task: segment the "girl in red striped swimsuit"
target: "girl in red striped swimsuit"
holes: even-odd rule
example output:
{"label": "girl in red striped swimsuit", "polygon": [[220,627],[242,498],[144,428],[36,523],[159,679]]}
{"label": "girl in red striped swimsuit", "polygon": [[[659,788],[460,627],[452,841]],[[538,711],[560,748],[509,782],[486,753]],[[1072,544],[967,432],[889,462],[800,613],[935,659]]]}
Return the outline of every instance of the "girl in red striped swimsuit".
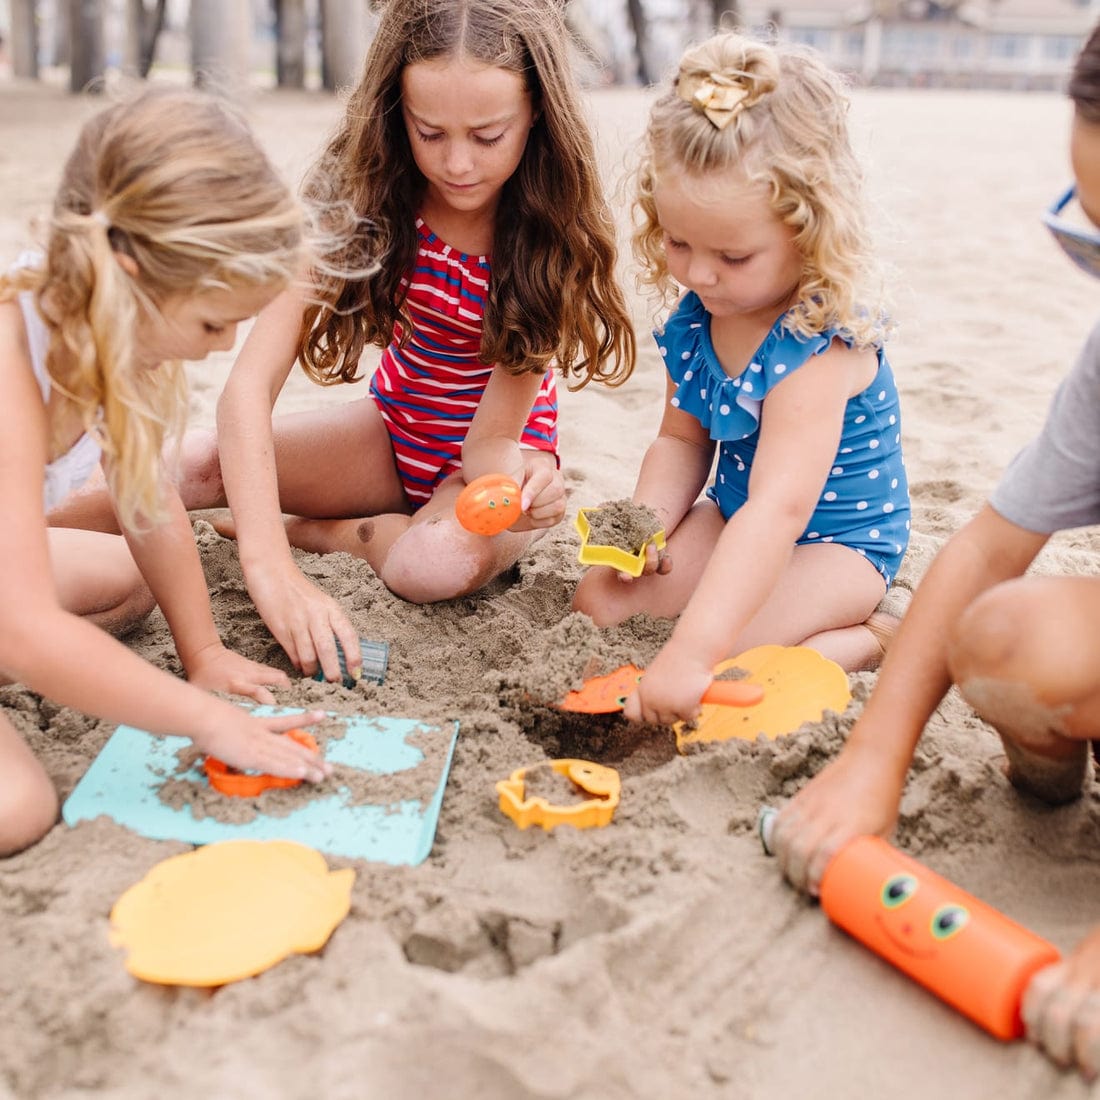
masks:
{"label": "girl in red striped swimsuit", "polygon": [[[183,495],[192,509],[230,504],[233,519],[218,529],[237,536],[248,589],[263,619],[299,669],[340,677],[333,639],[340,641],[353,676],[358,664],[357,636],[338,604],[303,576],[288,547],[319,553],[345,551],[366,559],[393,593],[417,603],[471,594],[515,564],[532,542],[564,517],[565,493],[557,455],[555,373],[576,389],[593,379],[616,386],[630,376],[635,351],[632,326],[615,276],[614,230],[599,184],[594,146],[569,69],[567,40],[558,0],[388,0],[344,118],[307,180],[307,196],[325,220],[349,211],[363,226],[355,247],[328,253],[312,267],[311,286],[286,292],[259,316],[227,383],[218,411],[218,438],[192,435],[185,449]],[[455,519],[454,501],[465,484],[486,473],[507,474],[521,486],[523,514],[510,529],[492,538],[466,531]],[[368,374],[361,354],[371,345],[384,349],[365,397],[272,421],[271,408],[296,359],[320,385],[356,382]]]}

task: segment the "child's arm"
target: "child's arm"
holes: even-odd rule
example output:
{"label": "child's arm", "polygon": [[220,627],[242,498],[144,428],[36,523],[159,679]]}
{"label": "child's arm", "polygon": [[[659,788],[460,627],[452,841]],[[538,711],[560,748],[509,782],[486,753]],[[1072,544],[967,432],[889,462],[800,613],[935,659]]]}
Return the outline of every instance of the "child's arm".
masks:
{"label": "child's arm", "polygon": [[759,437],[750,476],[748,500],[727,521],[696,587],[668,640],[623,710],[626,717],[663,724],[694,718],[717,663],[730,655],[732,644],[772,593],[789,564],[796,541],[812,515],[837,452],[847,400],[867,383],[868,357],[835,341],[829,350],[813,358],[772,390],[762,405]]}
{"label": "child's arm", "polygon": [[886,656],[873,692],[839,755],[782,810],[776,821],[773,844],[783,871],[794,886],[815,894],[828,859],[850,838],[867,832],[888,836],[894,827],[908,767],[924,726],[950,686],[948,659],[953,627],[977,596],[995,584],[1023,574],[1046,541],[1046,536],[1029,532],[1009,522],[987,505],[943,546],[922,580]]}
{"label": "child's arm", "polygon": [[[658,515],[667,538],[673,533],[697,499],[707,479],[713,460],[715,445],[698,419],[670,404],[678,385],[668,378],[664,411],[657,436],[645,452],[632,497],[634,503],[647,505]],[[650,544],[647,548],[647,559],[643,575],[657,571],[659,562],[657,550]],[[635,578],[620,572],[619,580],[629,583]]]}
{"label": "child's arm", "polygon": [[289,686],[286,673],[250,660],[225,647],[218,633],[211,611],[207,587],[188,516],[175,489],[164,481],[161,494],[170,513],[165,521],[145,531],[124,533],[134,559],[168,623],[188,680],[209,691],[221,691],[248,696],[265,705],[276,701],[266,685]]}
{"label": "child's arm", "polygon": [[274,404],[295,361],[295,351],[305,303],[304,291],[293,289],[283,293],[260,313],[228,378],[217,407],[218,444],[223,482],[234,519],[242,568],[249,593],[265,623],[297,669],[310,670],[319,662],[327,678],[340,678],[334,636],[348,656],[349,672],[359,664],[358,636],[337,601],[309,581],[295,563],[283,523],[276,471],[272,422]]}
{"label": "child's arm", "polygon": [[517,532],[554,526],[561,521],[565,510],[564,482],[551,455],[533,454],[518,444],[541,384],[542,376],[537,371],[515,376],[499,368],[494,370],[480,401],[462,446],[463,477],[468,483],[485,474],[496,473],[508,475],[521,486],[523,515],[509,529]]}
{"label": "child's arm", "polygon": [[275,718],[252,718],[245,710],[154,667],[85,619],[67,612],[59,603],[51,569],[47,530],[43,509],[43,472],[48,459],[49,432],[45,411],[22,341],[22,327],[10,304],[0,304],[0,404],[9,419],[0,438],[0,489],[5,507],[0,532],[0,672],[59,703],[117,723],[124,722],[152,732],[190,737],[201,751],[213,753],[236,767],[258,769],[275,774],[319,780],[331,769],[301,745],[276,733],[321,719],[321,712]]}

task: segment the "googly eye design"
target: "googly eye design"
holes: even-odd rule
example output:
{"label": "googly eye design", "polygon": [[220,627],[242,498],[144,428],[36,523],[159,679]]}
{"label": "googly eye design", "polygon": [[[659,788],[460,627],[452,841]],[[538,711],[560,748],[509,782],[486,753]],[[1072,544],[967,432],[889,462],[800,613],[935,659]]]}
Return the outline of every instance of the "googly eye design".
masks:
{"label": "googly eye design", "polygon": [[939,941],[947,940],[958,933],[968,924],[970,917],[968,910],[962,906],[954,904],[950,904],[939,907],[932,917],[930,929],[932,936]]}
{"label": "googly eye design", "polygon": [[884,884],[880,893],[880,899],[884,907],[888,909],[896,909],[909,900],[916,892],[918,888],[918,882],[914,875],[906,873],[900,873],[890,877]]}

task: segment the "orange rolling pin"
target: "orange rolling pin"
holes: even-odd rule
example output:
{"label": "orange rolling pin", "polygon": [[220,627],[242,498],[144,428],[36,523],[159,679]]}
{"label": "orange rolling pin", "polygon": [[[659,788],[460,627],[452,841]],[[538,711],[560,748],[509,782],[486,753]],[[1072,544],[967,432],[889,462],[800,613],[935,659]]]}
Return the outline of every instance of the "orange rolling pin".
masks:
{"label": "orange rolling pin", "polygon": [[[1036,972],[1061,958],[1055,946],[875,836],[861,836],[847,843],[827,865],[820,886],[820,904],[831,921],[999,1039],[1012,1040],[1025,1034],[1020,1008],[1025,989]],[[758,823],[759,836],[770,855],[770,822],[764,810]]]}

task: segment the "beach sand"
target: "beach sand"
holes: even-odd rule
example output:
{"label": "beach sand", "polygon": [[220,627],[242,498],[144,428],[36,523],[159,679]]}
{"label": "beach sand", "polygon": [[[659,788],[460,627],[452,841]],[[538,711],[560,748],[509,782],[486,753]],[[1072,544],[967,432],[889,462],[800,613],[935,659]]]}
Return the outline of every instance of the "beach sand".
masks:
{"label": "beach sand", "polygon": [[[570,493],[568,520],[529,551],[515,573],[476,597],[420,609],[394,599],[359,560],[299,555],[304,572],[341,601],[363,636],[392,643],[387,682],[350,691],[302,681],[280,701],[356,713],[458,720],[461,728],[433,851],[417,868],[331,858],[357,871],[350,914],[318,955],[292,957],[259,976],[211,991],[159,987],[132,979],[108,937],[108,913],[119,894],[185,843],[147,840],[105,818],[71,828],[61,823],[35,848],[0,863],[0,1096],[35,1097],[467,1097],[482,1100],[848,1097],[1077,1097],[1089,1094],[1081,1078],[1060,1072],[1026,1043],[999,1043],[831,925],[817,906],[790,890],[751,829],[760,803],[783,803],[836,753],[875,676],[853,675],[853,707],[774,743],[725,742],[679,757],[669,730],[629,727],[616,718],[571,722],[530,696],[533,685],[555,686],[595,661],[651,658],[669,624],[644,622],[600,636],[567,607],[578,576],[575,509],[630,495],[640,457],[659,420],[663,380],[646,305],[629,283],[640,335],[641,361],[628,385],[562,395],[563,466]],[[911,589],[943,541],[979,507],[1009,459],[1036,431],[1095,314],[1095,286],[1050,243],[1038,214],[1068,180],[1068,103],[1058,95],[856,91],[852,125],[867,168],[883,255],[892,264],[899,332],[892,344],[914,507],[914,535],[898,586]],[[1099,794],[1054,811],[1017,795],[1001,776],[997,737],[952,693],[927,728],[905,794],[896,843],[943,875],[1068,951],[1100,916]],[[8,263],[28,240],[26,223],[51,193],[80,121],[97,106],[50,88],[0,85],[0,261]],[[619,768],[623,801],[607,829],[518,830],[499,810],[493,784],[516,768],[571,754]],[[111,727],[9,686],[0,700],[67,797],[111,733]],[[222,637],[248,655],[290,668],[249,603],[233,544],[197,518],[196,532]],[[257,93],[247,109],[275,161],[295,183],[341,108],[323,95]],[[602,89],[589,97],[610,187],[645,119],[647,92]],[[1041,572],[1094,572],[1096,533],[1059,535],[1036,563]],[[209,426],[231,356],[192,367],[194,423]],[[129,642],[150,661],[179,670],[159,612]],[[278,406],[283,411],[348,399],[347,390],[320,390],[296,372]]]}

